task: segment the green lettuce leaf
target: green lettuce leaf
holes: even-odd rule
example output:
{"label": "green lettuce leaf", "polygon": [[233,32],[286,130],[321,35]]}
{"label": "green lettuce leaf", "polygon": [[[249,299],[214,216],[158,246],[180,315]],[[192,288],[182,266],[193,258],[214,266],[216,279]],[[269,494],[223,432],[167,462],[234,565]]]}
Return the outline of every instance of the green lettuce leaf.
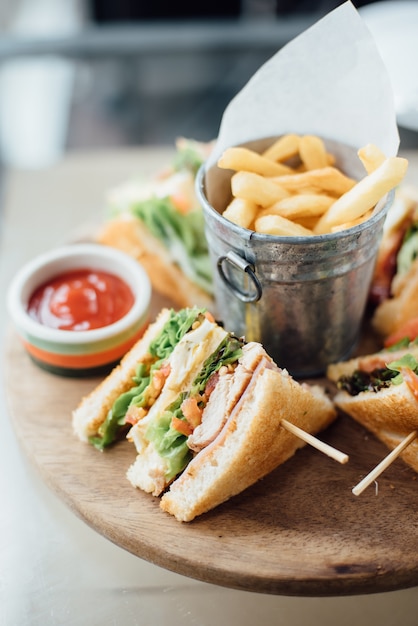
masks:
{"label": "green lettuce leaf", "polygon": [[378,368],[370,372],[360,370],[356,370],[350,375],[341,376],[337,384],[339,389],[347,391],[350,395],[355,396],[364,391],[377,392],[383,388],[393,385],[397,385],[403,383],[403,377],[400,370],[404,367],[409,368],[418,374],[418,362],[412,354],[408,353],[402,357],[387,364],[386,367]]}
{"label": "green lettuce leaf", "polygon": [[161,198],[154,196],[132,205],[131,211],[134,216],[141,220],[153,235],[160,240],[169,251],[173,259],[187,277],[209,293],[213,293],[212,275],[207,243],[205,235],[203,211],[199,208],[184,214],[179,212],[169,197]]}
{"label": "green lettuce leaf", "polygon": [[[142,222],[145,226],[162,244],[167,250],[173,261],[190,280],[209,294],[213,294],[212,271],[206,237],[203,212],[195,198],[195,208],[184,213],[179,210],[168,196],[162,197],[158,179],[154,179],[147,184],[146,180],[134,180],[114,191],[109,198],[108,210],[110,219],[115,218],[124,213],[130,214]],[[170,174],[162,178],[163,186],[173,176],[180,172],[187,174],[187,178],[192,185],[197,172],[207,155],[207,146],[197,141],[183,139],[176,142],[177,150],[170,169]]]}
{"label": "green lettuce leaf", "polygon": [[418,374],[418,363],[416,359],[412,354],[408,353],[399,359],[388,364],[387,367],[388,369],[399,373],[395,377],[391,379],[392,384],[401,384],[403,381],[403,377],[401,373],[401,369],[406,367]]}
{"label": "green lettuce leaf", "polygon": [[180,406],[185,396],[183,394],[157,419],[152,421],[148,426],[146,433],[146,438],[153,443],[160,456],[165,459],[167,469],[165,475],[166,481],[169,482],[183,470],[192,458],[192,453],[187,444],[187,437],[171,427],[171,421],[173,416],[181,417],[182,414]]}
{"label": "green lettuce leaf", "polygon": [[181,147],[178,147],[176,154],[173,161],[173,168],[177,171],[188,170],[192,172],[195,176],[204,161],[204,157],[201,150],[199,150],[199,144],[191,140],[181,142]]}
{"label": "green lettuce leaf", "polygon": [[125,417],[130,405],[141,407],[145,405],[147,400],[146,392],[151,382],[153,374],[170,355],[183,336],[188,332],[199,315],[203,315],[206,310],[196,307],[191,308],[185,308],[178,311],[171,310],[169,318],[161,332],[151,343],[148,350],[153,360],[146,363],[140,363],[133,378],[133,385],[131,389],[118,397],[109,411],[105,420],[98,430],[98,435],[89,438],[89,442],[97,448],[102,450],[112,444],[121,434],[125,429]]}
{"label": "green lettuce leaf", "polygon": [[189,397],[195,397],[203,392],[210,377],[223,366],[237,362],[242,354],[243,341],[229,334],[220,344],[215,352],[206,359],[198,375],[193,382],[189,392],[180,394],[178,398],[158,417],[152,420],[148,426],[145,435],[146,439],[153,443],[160,456],[165,459],[167,470],[165,476],[167,483],[177,476],[185,468],[192,458],[192,454],[187,445],[187,436],[180,433],[170,425],[173,417],[185,420],[181,407],[184,400]]}

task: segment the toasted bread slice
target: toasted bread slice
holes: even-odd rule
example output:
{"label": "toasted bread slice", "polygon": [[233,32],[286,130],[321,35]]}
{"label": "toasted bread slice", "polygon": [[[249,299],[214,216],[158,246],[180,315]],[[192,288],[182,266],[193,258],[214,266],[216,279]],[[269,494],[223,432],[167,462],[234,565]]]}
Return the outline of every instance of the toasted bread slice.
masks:
{"label": "toasted bread slice", "polygon": [[186,522],[224,502],[253,484],[290,458],[305,443],[280,425],[284,418],[313,435],[328,426],[337,416],[332,403],[322,388],[299,384],[284,370],[278,371],[266,368],[253,382],[215,440],[194,457],[179,478],[172,483],[169,490],[161,497],[160,505],[163,510],[175,516],[177,520]]}
{"label": "toasted bread slice", "polygon": [[413,430],[418,429],[418,402],[406,383],[398,385],[392,385],[377,392],[365,391],[354,396],[342,391],[337,393],[333,402],[341,409],[374,433],[379,437],[380,433],[385,437],[389,436],[399,440],[403,438]]}
{"label": "toasted bread slice", "polygon": [[[418,403],[405,382],[400,385],[394,386],[382,390],[377,393],[369,392],[363,392],[354,397],[344,392],[339,392],[334,398],[335,405],[371,432],[383,443],[392,450],[413,431],[418,429]],[[418,473],[418,439],[415,439],[399,456]]]}
{"label": "toasted bread slice", "polygon": [[109,411],[117,397],[129,389],[132,385],[132,380],[138,363],[147,353],[151,341],[163,328],[170,315],[169,309],[163,309],[153,323],[149,325],[143,336],[104,380],[89,394],[83,398],[72,414],[72,422],[74,433],[83,441],[87,442],[89,438],[97,435],[99,427],[103,424]]}
{"label": "toasted bread slice", "polygon": [[[334,405],[351,417],[370,431],[392,451],[401,441],[413,431],[418,429],[418,399],[405,381],[400,384],[388,386],[378,391],[363,391],[353,396],[342,390],[337,392],[334,398]],[[329,366],[327,373],[328,377],[335,382],[343,375],[350,376],[357,369],[364,367],[370,371],[371,367],[380,360],[387,363],[397,360],[409,352],[418,359],[418,346],[410,346],[410,348],[396,351],[388,351],[353,359]],[[401,454],[401,458],[414,469],[418,472],[418,440],[414,440]]]}

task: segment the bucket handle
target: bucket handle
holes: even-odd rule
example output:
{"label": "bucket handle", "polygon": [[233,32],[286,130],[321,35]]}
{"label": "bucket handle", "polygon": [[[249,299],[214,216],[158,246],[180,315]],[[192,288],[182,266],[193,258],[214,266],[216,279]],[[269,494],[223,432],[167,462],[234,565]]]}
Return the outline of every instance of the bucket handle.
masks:
{"label": "bucket handle", "polygon": [[[220,276],[224,282],[231,290],[237,298],[243,302],[255,302],[261,299],[262,293],[262,287],[255,273],[254,266],[234,252],[230,250],[226,255],[219,257],[217,264],[218,271]],[[254,285],[255,291],[251,293],[247,293],[242,291],[230,281],[224,270],[224,263],[229,263],[238,269],[247,273]]]}

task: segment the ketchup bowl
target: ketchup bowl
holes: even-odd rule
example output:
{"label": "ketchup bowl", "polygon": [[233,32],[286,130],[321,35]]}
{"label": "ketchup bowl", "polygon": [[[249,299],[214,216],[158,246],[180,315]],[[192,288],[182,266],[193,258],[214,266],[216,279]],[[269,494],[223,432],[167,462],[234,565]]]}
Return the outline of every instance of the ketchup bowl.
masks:
{"label": "ketchup bowl", "polygon": [[20,269],[11,282],[7,296],[8,309],[20,339],[31,358],[42,368],[54,373],[66,376],[96,375],[111,369],[142,335],[149,322],[151,294],[151,285],[148,275],[138,262],[123,252],[101,244],[75,244],[54,249],[35,258]]}

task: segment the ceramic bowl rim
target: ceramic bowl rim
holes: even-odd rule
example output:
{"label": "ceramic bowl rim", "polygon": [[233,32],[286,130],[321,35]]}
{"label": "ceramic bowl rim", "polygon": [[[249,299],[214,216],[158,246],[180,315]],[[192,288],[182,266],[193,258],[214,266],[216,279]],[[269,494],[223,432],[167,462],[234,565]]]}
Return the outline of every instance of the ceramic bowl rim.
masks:
{"label": "ceramic bowl rim", "polygon": [[[151,283],[147,273],[137,260],[117,249],[99,243],[77,243],[59,247],[40,254],[26,263],[16,274],[10,283],[7,295],[7,304],[10,316],[16,325],[18,331],[46,342],[57,345],[90,344],[111,338],[128,331],[144,319],[149,309],[151,297]],[[75,267],[91,267],[103,270],[105,265],[109,271],[125,280],[134,293],[134,305],[120,320],[100,328],[82,331],[74,331],[50,328],[39,323],[29,316],[24,303],[36,287],[49,278],[60,273],[59,267],[54,268],[55,263],[61,263],[66,266],[62,271]],[[43,273],[43,280],[35,279]],[[90,259],[90,262],[85,260],[82,264],[80,259]],[[111,261],[112,267],[108,267]]]}

